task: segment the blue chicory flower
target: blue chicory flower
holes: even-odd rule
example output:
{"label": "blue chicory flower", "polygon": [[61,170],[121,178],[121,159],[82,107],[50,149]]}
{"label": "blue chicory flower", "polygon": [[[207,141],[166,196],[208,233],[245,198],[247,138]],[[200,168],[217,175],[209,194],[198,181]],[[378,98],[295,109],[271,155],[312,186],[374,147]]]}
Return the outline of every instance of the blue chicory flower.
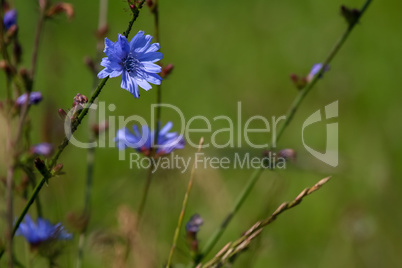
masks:
{"label": "blue chicory flower", "polygon": [[17,23],[17,11],[14,9],[12,9],[8,11],[4,14],[3,22],[5,29],[8,30],[9,28]]}
{"label": "blue chicory flower", "polygon": [[43,142],[45,143],[42,143],[32,146],[30,150],[31,150],[32,153],[45,156],[49,156],[52,154],[53,150],[53,145],[49,143]]}
{"label": "blue chicory flower", "polygon": [[52,225],[49,221],[38,217],[36,224],[29,215],[25,216],[25,221],[20,224],[18,229],[16,235],[24,236],[28,243],[32,246],[37,246],[42,243],[45,242],[57,240],[67,240],[72,239],[72,235],[66,232],[63,227],[61,223],[55,224],[57,225]]}
{"label": "blue chicory flower", "polygon": [[[31,92],[29,96],[29,104],[31,105],[33,104],[37,104],[41,102],[43,98],[41,93],[39,92]],[[26,102],[29,94],[25,93],[24,94],[18,97],[16,101],[16,104],[19,106],[23,106]]]}
{"label": "blue chicory flower", "polygon": [[186,224],[186,231],[191,233],[195,233],[199,232],[200,227],[203,225],[203,220],[199,214],[194,214]]}
{"label": "blue chicory flower", "polygon": [[[323,65],[322,63],[317,63],[319,64],[314,64],[311,70],[306,79],[307,79],[308,82],[312,81],[312,80],[316,74],[320,71]],[[330,69],[329,65],[325,65],[324,68],[323,73],[329,71]],[[323,76],[318,77],[320,78]]]}
{"label": "blue chicory flower", "polygon": [[[133,132],[129,131],[126,127],[118,130],[116,135],[115,142],[117,143],[117,147],[121,150],[127,148],[127,147],[135,149],[139,152],[143,153],[144,155],[149,156],[151,152],[152,144],[154,143],[155,131],[151,131],[147,125],[142,126],[142,135],[139,131],[138,128],[135,124],[133,127]],[[180,149],[184,148],[185,142],[183,136],[178,134],[177,132],[169,132],[173,125],[173,122],[168,122],[158,133],[156,148],[156,156],[159,156],[171,153],[173,150]]]}
{"label": "blue chicory flower", "polygon": [[161,52],[157,52],[160,48],[159,42],[151,44],[152,36],[148,35],[144,35],[144,31],[139,31],[132,39],[129,44],[125,36],[119,34],[117,42],[113,42],[106,38],[105,39],[105,46],[104,53],[108,56],[102,59],[101,66],[106,67],[98,73],[98,78],[104,78],[108,76],[111,78],[122,75],[121,84],[121,88],[125,89],[131,93],[135,98],[139,98],[138,86],[147,91],[153,87],[148,82],[156,85],[160,85],[162,78],[156,74],[161,72],[161,67],[155,63],[163,58],[163,54]]}

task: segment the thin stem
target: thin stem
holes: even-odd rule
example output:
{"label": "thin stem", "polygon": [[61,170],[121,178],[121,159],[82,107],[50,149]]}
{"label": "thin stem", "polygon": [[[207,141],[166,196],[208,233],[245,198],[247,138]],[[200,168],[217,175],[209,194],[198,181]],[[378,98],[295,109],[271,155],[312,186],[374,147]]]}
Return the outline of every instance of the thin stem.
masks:
{"label": "thin stem", "polygon": [[26,89],[27,93],[27,100],[24,104],[21,110],[21,114],[15,140],[15,146],[19,141],[24,128],[25,120],[29,111],[29,102],[30,94],[33,88],[33,84],[37,63],[37,58],[38,54],[41,35],[45,18],[46,17],[44,8],[47,6],[46,0],[43,6],[40,11],[39,18],[37,24],[36,32],[34,41],[32,58],[31,65],[31,80],[28,84]]}
{"label": "thin stem", "polygon": [[6,205],[6,213],[7,217],[6,240],[8,251],[8,267],[11,268],[15,265],[12,264],[14,263],[13,259],[13,246],[12,248],[13,242],[13,236],[12,232],[13,224],[13,197],[12,192],[13,188],[14,168],[11,163],[8,169],[7,174]]}
{"label": "thin stem", "polygon": [[[158,134],[160,130],[161,111],[161,107],[160,105],[162,101],[162,91],[161,84],[156,86],[157,88],[157,99],[156,101],[158,105],[157,104],[156,116],[155,127],[155,131],[154,144],[157,145],[158,143]],[[154,40],[158,43],[160,43],[159,26],[159,9],[158,0],[154,0],[153,6],[152,7],[152,11],[154,18]]]}
{"label": "thin stem", "polygon": [[[67,136],[59,146],[58,150],[51,160],[49,166],[46,171],[47,173],[36,186],[22,212],[15,223],[13,230],[13,237],[16,231],[23,220],[29,209],[33,203],[43,186],[51,176],[51,171],[64,149],[68,146],[69,142]],[[94,103],[101,91],[110,77],[107,77],[102,79],[94,93],[91,97],[89,101],[73,123],[71,131],[73,134],[87,114],[90,106]],[[138,6],[133,12],[133,16],[129,23],[127,28],[124,33],[127,38],[131,30],[133,24],[139,16],[139,11],[142,7],[145,1],[146,0],[142,0]],[[1,249],[0,252],[0,260],[3,255],[5,250],[5,249]]]}
{"label": "thin stem", "polygon": [[13,217],[14,219],[13,210],[13,189],[14,179],[15,159],[13,156],[15,152],[12,139],[11,116],[12,115],[8,114],[7,119],[7,152],[9,156],[11,156],[9,161],[7,170],[6,187],[6,231],[5,233],[6,243],[8,250],[8,268],[14,268],[13,245],[13,236],[12,232],[13,226]]}
{"label": "thin stem", "polygon": [[82,263],[84,251],[85,239],[85,234],[86,233],[82,232],[79,237],[78,248],[77,262],[76,267],[82,267]]}
{"label": "thin stem", "polygon": [[[14,260],[12,250],[12,239],[15,233],[13,229],[13,197],[12,193],[13,187],[13,181],[16,163],[18,162],[18,147],[26,118],[29,110],[29,95],[32,89],[32,83],[29,83],[26,88],[27,94],[27,102],[22,106],[21,113],[14,142],[11,140],[11,118],[8,119],[8,153],[12,159],[7,171],[6,190],[6,208],[7,220],[6,237],[9,256],[9,267],[13,267]],[[0,44],[3,57],[7,64],[9,64],[9,58],[4,40],[3,9],[3,4],[1,10],[0,36],[1,36]],[[36,39],[34,46],[34,57],[36,57],[39,44],[39,37],[42,27],[44,17],[44,13],[42,9],[39,20]],[[9,88],[10,80],[14,72],[11,73],[7,73],[7,96],[8,102],[11,98],[11,92]],[[4,250],[0,250],[0,258],[3,254]],[[36,61],[35,59],[32,66],[34,68]]]}
{"label": "thin stem", "polygon": [[152,160],[151,163],[151,164],[148,170],[146,181],[143,189],[142,194],[141,200],[137,211],[137,220],[136,224],[135,233],[137,233],[139,228],[140,223],[142,218],[146,203],[150,187],[152,179],[152,171],[154,167],[153,162]]}
{"label": "thin stem", "polygon": [[[18,163],[18,166],[15,166],[22,169],[25,173],[28,178],[31,185],[32,185],[32,189],[34,189],[36,185],[36,176],[32,169],[33,167],[23,163]],[[38,217],[42,217],[42,208],[39,196],[35,199],[37,210],[37,215]]]}
{"label": "thin stem", "polygon": [[154,0],[153,8],[152,11],[154,15],[154,31],[155,29],[154,37],[156,42],[160,42],[159,27],[159,9],[158,0]]}
{"label": "thin stem", "polygon": [[46,2],[48,2],[45,0],[45,4],[43,6],[40,11],[39,18],[37,24],[36,32],[34,42],[32,58],[31,63],[31,78],[33,79],[36,70],[37,62],[39,47],[40,40],[43,26],[46,15],[45,14],[45,7],[47,6]]}
{"label": "thin stem", "polygon": [[[353,29],[356,25],[358,21],[356,20],[355,22],[350,24],[330,52],[325,61],[324,61],[320,70],[309,84],[298,93],[286,115],[286,119],[279,129],[277,134],[274,138],[273,146],[276,146],[276,144],[286,128],[292,120],[296,112],[304,99],[314,86],[324,71],[324,67],[330,63],[344,43]],[[233,207],[232,211],[227,216],[219,228],[209,240],[203,252],[198,257],[196,261],[199,262],[211,251],[225,230],[235,214],[242,205],[258,180],[264,169],[261,167],[254,171],[245,187],[239,196]],[[363,15],[372,0],[367,0],[360,11],[360,17]]]}
{"label": "thin stem", "polygon": [[[27,100],[23,105],[21,108],[21,114],[20,116],[16,134],[15,137],[14,146],[16,146],[20,143],[20,139],[22,135],[23,130],[25,125],[25,121],[28,115],[29,109],[29,105],[30,91],[29,91],[25,94],[27,94]],[[15,155],[15,158],[19,157],[17,156],[19,155]]]}
{"label": "thin stem", "polygon": [[[88,220],[87,219],[86,225],[88,225],[89,223],[91,212],[91,196],[92,190],[93,178],[95,159],[95,147],[89,147],[87,153],[87,164],[86,183],[85,187],[84,208],[84,213]],[[107,22],[108,0],[100,0],[99,9],[98,32],[105,26]],[[84,253],[84,249],[87,227],[85,225],[79,238],[77,261],[77,268],[82,267],[82,262]],[[96,138],[95,134],[92,128],[96,121],[97,117],[95,112],[91,110],[89,113],[88,123],[89,141],[90,144],[94,142]],[[103,43],[101,38],[99,38],[96,47],[96,57],[95,62],[100,62],[103,47]],[[94,74],[93,87],[91,94],[93,94],[95,90],[97,83],[98,79],[95,72]]]}
{"label": "thin stem", "polygon": [[[140,203],[137,212],[137,217],[136,224],[134,228],[134,232],[135,236],[138,233],[142,218],[145,208],[150,187],[152,179],[152,171],[154,167],[153,161],[151,161],[151,164],[148,170],[146,181],[144,186]],[[150,157],[154,156],[157,149],[158,139],[160,128],[160,122],[161,112],[160,105],[158,105],[156,114],[155,129],[155,133],[153,143],[153,147],[151,148],[151,152]],[[154,16],[154,27],[155,29],[154,40],[159,43],[159,20],[158,5],[157,0],[155,0],[152,12]],[[161,102],[161,85],[157,85],[157,103],[160,104]],[[128,257],[130,246],[131,241],[129,241],[126,250],[126,258]]]}
{"label": "thin stem", "polygon": [[137,217],[134,228],[134,237],[127,237],[127,245],[125,251],[124,260],[126,261],[127,260],[129,256],[130,250],[139,231],[140,226],[148,197],[150,187],[152,180],[152,173],[154,166],[154,161],[149,161],[151,162],[151,164],[147,172],[147,176],[141,197],[141,200],[138,207],[137,213]]}
{"label": "thin stem", "polygon": [[[194,179],[195,172],[198,155],[196,155],[192,168],[189,182],[188,183],[187,189],[183,200],[182,207],[179,217],[178,223],[175,230],[172,246],[170,251],[166,268],[169,268],[171,264],[175,248],[176,248],[177,242],[180,232],[184,217],[187,206],[188,200],[192,187]],[[199,144],[198,153],[200,153],[204,141],[203,136],[200,140]]]}

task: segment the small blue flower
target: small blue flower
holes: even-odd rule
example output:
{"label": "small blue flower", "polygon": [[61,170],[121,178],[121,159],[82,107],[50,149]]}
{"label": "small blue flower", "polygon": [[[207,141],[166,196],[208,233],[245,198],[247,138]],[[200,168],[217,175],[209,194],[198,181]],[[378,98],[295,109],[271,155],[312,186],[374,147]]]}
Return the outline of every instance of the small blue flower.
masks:
{"label": "small blue flower", "polygon": [[[312,80],[316,74],[320,71],[323,65],[322,63],[317,63],[319,64],[314,64],[311,70],[306,79],[307,79],[308,82],[312,81]],[[324,68],[323,73],[329,71],[330,69],[329,65],[325,65]],[[322,78],[322,74],[321,76],[318,78]]]}
{"label": "small blue flower", "polygon": [[111,78],[122,75],[121,87],[133,94],[135,98],[139,98],[138,86],[147,91],[153,87],[148,82],[156,85],[160,85],[162,78],[156,74],[161,72],[161,67],[155,63],[163,58],[163,54],[161,52],[157,52],[160,48],[159,42],[151,44],[152,36],[148,35],[144,35],[144,31],[139,31],[132,39],[129,44],[125,36],[119,34],[117,42],[113,42],[106,38],[105,39],[105,46],[104,53],[108,56],[102,59],[101,66],[106,68],[98,73],[98,78],[104,78],[108,76]]}
{"label": "small blue flower", "polygon": [[[120,151],[121,150],[127,148],[127,147],[135,149],[140,152],[147,156],[149,156],[151,152],[152,145],[154,141],[155,131],[151,131],[147,125],[142,126],[142,135],[139,131],[138,128],[135,124],[133,127],[133,133],[126,128],[118,129],[115,140]],[[185,142],[183,136],[179,135],[175,132],[169,132],[173,125],[173,122],[169,122],[158,132],[157,145],[155,146],[156,150],[156,156],[159,156],[171,153],[173,150],[180,149],[184,148]]]}
{"label": "small blue flower", "polygon": [[32,246],[37,246],[42,243],[45,242],[57,240],[68,240],[72,239],[72,235],[66,232],[60,222],[59,224],[53,225],[47,220],[38,217],[36,224],[29,215],[25,216],[25,221],[20,224],[18,229],[16,235],[24,236],[28,243]]}
{"label": "small blue flower", "polygon": [[[29,96],[29,103],[30,105],[35,104],[37,104],[41,102],[43,98],[41,93],[39,92],[31,92]],[[18,106],[22,106],[26,103],[28,95],[29,94],[25,93],[24,94],[18,97],[16,101],[16,103]]]}
{"label": "small blue flower", "polygon": [[8,11],[4,14],[3,22],[5,29],[8,30],[9,28],[17,23],[17,11],[14,9],[12,9]]}
{"label": "small blue flower", "polygon": [[53,145],[48,143],[44,143],[46,142],[42,143],[32,146],[31,149],[30,149],[32,153],[45,156],[50,156],[52,154],[53,150]]}
{"label": "small blue flower", "polygon": [[186,231],[191,233],[195,233],[199,232],[200,227],[203,225],[203,220],[199,214],[194,214],[187,223],[186,226]]}

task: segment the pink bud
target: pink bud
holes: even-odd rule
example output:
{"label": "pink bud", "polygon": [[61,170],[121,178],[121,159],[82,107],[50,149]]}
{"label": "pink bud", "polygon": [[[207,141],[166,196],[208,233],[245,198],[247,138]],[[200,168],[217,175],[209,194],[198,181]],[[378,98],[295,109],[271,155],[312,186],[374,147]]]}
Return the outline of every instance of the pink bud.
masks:
{"label": "pink bud", "polygon": [[166,78],[173,70],[174,69],[174,65],[173,64],[169,64],[167,65],[162,68],[161,75],[162,78]]}
{"label": "pink bud", "polygon": [[58,3],[54,5],[48,9],[46,15],[49,17],[53,17],[53,16],[61,13],[65,13],[69,19],[72,19],[74,15],[74,9],[72,5],[72,4],[61,2],[63,3]]}
{"label": "pink bud", "polygon": [[64,120],[66,118],[67,114],[64,109],[59,109],[58,112],[59,115],[62,120]]}

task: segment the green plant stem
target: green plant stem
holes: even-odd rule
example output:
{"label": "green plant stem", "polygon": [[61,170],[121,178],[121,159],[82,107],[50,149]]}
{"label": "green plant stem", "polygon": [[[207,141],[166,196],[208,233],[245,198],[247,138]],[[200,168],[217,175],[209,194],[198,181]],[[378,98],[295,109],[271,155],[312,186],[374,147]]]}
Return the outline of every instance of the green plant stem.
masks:
{"label": "green plant stem", "polygon": [[[162,99],[162,91],[161,84],[156,86],[157,88],[157,99],[156,101],[158,106],[157,107],[156,113],[155,130],[154,144],[157,145],[158,140],[158,134],[160,130],[161,110],[160,103],[161,105]],[[154,19],[154,38],[155,42],[160,43],[160,38],[159,31],[160,33],[159,26],[159,9],[158,0],[154,0],[153,6],[151,11],[152,11]]]}
{"label": "green plant stem", "polygon": [[[348,27],[337,42],[323,63],[320,70],[309,84],[298,93],[286,115],[286,119],[279,129],[277,134],[274,138],[273,146],[275,146],[284,132],[286,128],[292,120],[296,112],[304,99],[314,86],[324,72],[324,67],[330,63],[344,43],[355,26],[358,22],[358,19],[353,23],[348,25]],[[218,229],[208,241],[203,252],[196,258],[196,263],[199,263],[213,248],[227,227],[233,217],[242,205],[250,193],[252,189],[260,177],[264,169],[261,167],[254,171],[246,185],[236,201],[232,209]],[[372,0],[367,0],[361,9],[360,17],[363,15]]]}
{"label": "green plant stem", "polygon": [[[82,230],[79,238],[77,259],[77,263],[76,267],[81,268],[84,254],[84,247],[86,238],[87,226],[89,222],[91,215],[91,202],[93,179],[95,160],[95,147],[89,147],[87,153],[87,163],[86,182],[85,186],[84,207],[84,217],[87,217],[86,226]],[[107,22],[108,0],[99,0],[99,8],[98,31],[99,31],[106,26]],[[91,110],[88,116],[88,131],[89,137],[88,141],[90,145],[96,140],[96,136],[92,128],[96,123],[96,119],[97,119],[95,111]],[[95,61],[96,63],[100,62],[102,55],[103,46],[103,42],[102,38],[99,38],[96,45],[96,54]],[[91,92],[92,95],[95,90],[98,80],[96,73],[93,73],[94,78],[93,83],[93,88]]]}
{"label": "green plant stem", "polygon": [[[28,165],[27,163],[18,163],[18,168],[22,169],[27,176],[29,180],[29,181],[32,185],[32,189],[34,189],[36,185],[36,176],[33,171],[32,169],[33,167]],[[40,199],[38,196],[35,201],[36,203],[37,211],[37,215],[38,217],[42,217],[42,208],[41,204]]]}
{"label": "green plant stem", "polygon": [[[134,229],[134,235],[136,236],[139,231],[140,226],[145,208],[152,179],[152,171],[154,167],[152,160],[148,171],[144,187],[142,193],[141,200],[138,207],[137,213],[137,217]],[[158,135],[160,128],[160,115],[161,113],[160,106],[158,105],[156,114],[156,119],[154,128],[155,132],[153,143],[153,147],[151,149],[150,157],[153,157],[156,153],[158,141]],[[155,30],[154,39],[157,43],[159,40],[159,20],[158,5],[157,0],[155,0],[154,3],[153,9],[151,10],[154,16],[154,28]],[[132,238],[128,238],[128,241],[126,249],[125,258],[127,261],[132,242],[133,244]],[[157,104],[161,103],[161,85],[157,85]]]}
{"label": "green plant stem", "polygon": [[151,160],[151,164],[147,172],[147,176],[141,197],[141,200],[139,204],[137,212],[137,216],[135,224],[133,228],[134,230],[134,237],[127,237],[127,244],[125,250],[124,261],[127,261],[131,249],[133,245],[139,231],[140,226],[142,219],[143,214],[147,200],[150,187],[152,179],[152,171],[154,167],[153,162]]}
{"label": "green plant stem", "polygon": [[[196,155],[192,168],[189,182],[188,183],[187,189],[183,200],[182,207],[179,217],[177,226],[176,227],[173,240],[171,249],[170,251],[166,268],[170,268],[175,248],[176,248],[177,242],[180,232],[184,217],[187,206],[188,200],[192,187],[194,179],[197,160],[198,159],[198,155]],[[202,136],[199,143],[198,153],[200,153],[203,143],[204,140]]]}
{"label": "green plant stem", "polygon": [[[29,104],[28,101],[22,106],[19,121],[14,141],[12,140],[11,123],[11,115],[8,111],[8,146],[8,154],[12,156],[7,170],[6,191],[6,212],[7,218],[6,239],[8,251],[8,256],[9,262],[8,266],[12,268],[14,265],[14,258],[12,250],[12,242],[15,231],[13,231],[13,223],[14,219],[13,210],[13,197],[12,192],[13,188],[15,168],[17,166],[19,155],[18,147],[25,123],[25,120],[28,114],[29,108]],[[38,21],[38,25],[36,31],[32,64],[32,70],[34,70],[36,63],[36,58],[39,45],[39,41],[44,19],[43,11],[42,9]],[[11,65],[4,40],[3,9],[3,5],[1,8],[1,21],[0,26],[1,30],[0,34],[1,38],[0,43],[3,57],[7,64],[11,69],[15,69]],[[13,70],[12,72],[7,72],[7,104],[9,104],[11,99],[10,81],[15,74]],[[29,95],[32,90],[33,83],[31,82],[26,85],[27,99],[29,99]],[[3,254],[4,250],[0,250],[0,258]],[[33,79],[33,73],[30,78]]]}
{"label": "green plant stem", "polygon": [[[69,144],[69,140],[66,136],[62,143],[60,144],[56,153],[51,160],[47,170],[47,175],[45,175],[37,185],[33,191],[28,201],[20,215],[15,223],[12,235],[14,236],[20,224],[23,220],[29,209],[35,200],[40,191],[45,183],[51,178],[51,171],[63,151]],[[83,110],[80,113],[77,118],[72,125],[71,132],[74,133],[77,129],[80,124],[87,114],[90,106],[94,103],[101,91],[110,77],[107,77],[102,79],[98,85],[98,86]],[[139,11],[142,7],[145,1],[146,0],[142,0],[136,9],[133,10],[133,16],[129,23],[124,35],[127,38],[131,30],[133,24],[139,16]],[[5,250],[5,249],[1,249],[0,252],[0,260],[3,255]]]}
{"label": "green plant stem", "polygon": [[145,207],[146,204],[149,191],[152,180],[152,171],[154,167],[152,160],[149,168],[147,173],[147,177],[145,183],[142,193],[141,202],[140,200],[139,206],[137,212],[137,217],[136,228],[135,233],[137,233],[141,222]]}
{"label": "green plant stem", "polygon": [[32,56],[31,65],[31,76],[32,80],[35,75],[36,68],[37,64],[37,59],[39,48],[40,39],[42,31],[42,30],[46,16],[46,12],[45,8],[47,5],[47,0],[45,0],[45,4],[43,6],[40,11],[39,18],[37,24],[36,32],[35,36],[34,45]]}

